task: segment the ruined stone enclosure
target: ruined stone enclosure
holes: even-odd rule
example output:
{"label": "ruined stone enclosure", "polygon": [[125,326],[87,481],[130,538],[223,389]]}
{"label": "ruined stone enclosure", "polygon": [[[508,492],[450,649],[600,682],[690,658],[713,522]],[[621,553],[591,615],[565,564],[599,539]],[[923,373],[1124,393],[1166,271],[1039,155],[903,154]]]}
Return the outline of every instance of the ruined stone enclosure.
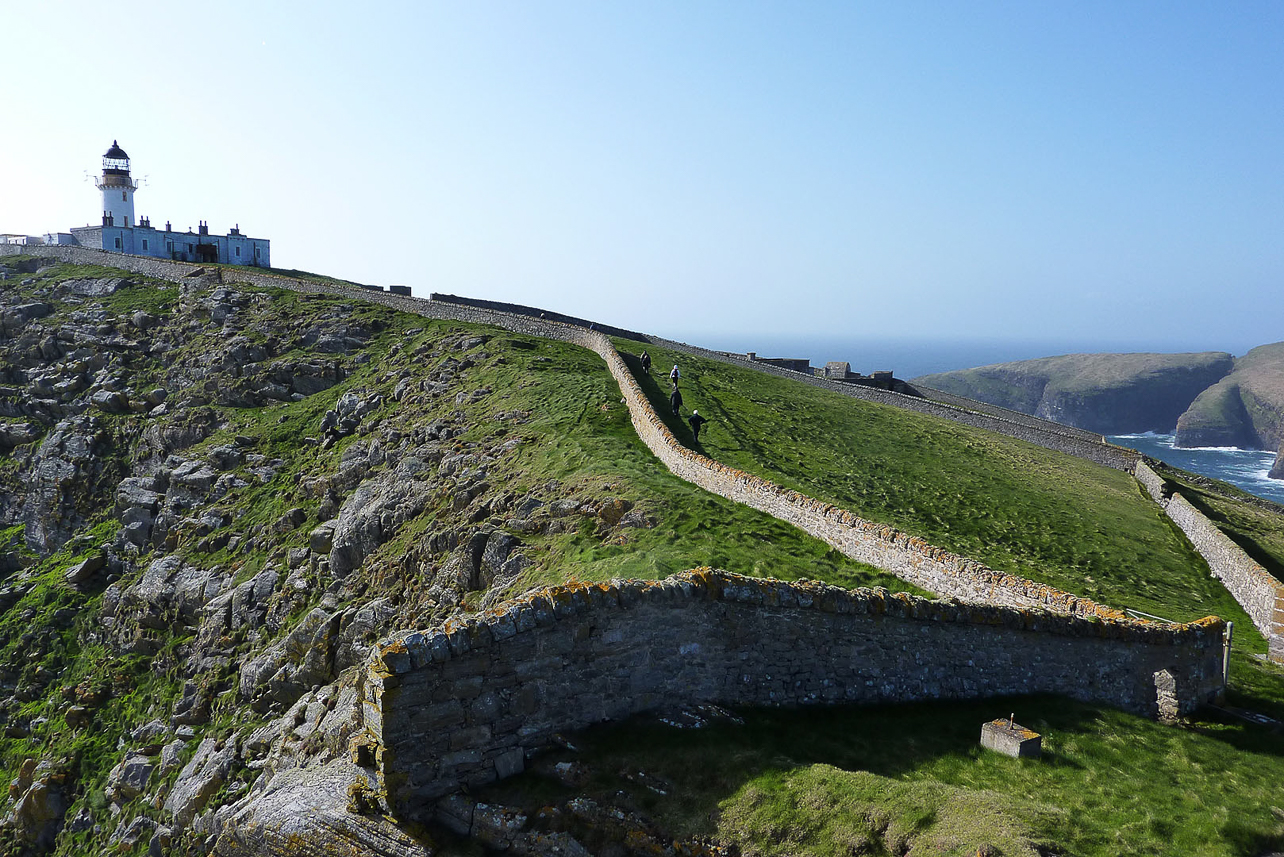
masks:
{"label": "ruined stone enclosure", "polygon": [[792,584],[698,569],[659,582],[619,581],[602,585],[576,584],[537,591],[482,615],[386,640],[368,664],[363,703],[364,724],[376,744],[374,763],[392,809],[399,817],[424,818],[433,800],[463,787],[480,785],[522,771],[528,754],[548,744],[553,734],[657,708],[705,703],[778,706],[835,703],[880,703],[1052,692],[1153,717],[1189,711],[1220,690],[1224,624],[1214,617],[1181,626],[1075,617],[1040,610],[941,602],[871,590],[851,591],[815,583]]}

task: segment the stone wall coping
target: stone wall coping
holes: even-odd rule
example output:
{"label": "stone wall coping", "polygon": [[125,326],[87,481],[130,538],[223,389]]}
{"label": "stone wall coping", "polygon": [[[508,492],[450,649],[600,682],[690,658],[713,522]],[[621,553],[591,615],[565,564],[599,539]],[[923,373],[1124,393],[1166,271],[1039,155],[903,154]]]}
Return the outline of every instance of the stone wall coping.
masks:
{"label": "stone wall coping", "polygon": [[850,590],[806,579],[794,582],[744,576],[702,566],[661,580],[614,579],[605,583],[574,582],[533,590],[481,613],[450,620],[431,629],[403,632],[384,639],[372,653],[367,667],[379,677],[403,675],[433,662],[441,663],[472,651],[480,650],[529,630],[600,609],[626,609],[642,604],[718,601],[779,610],[812,610],[829,613],[879,615],[901,620],[968,625],[988,625],[1068,637],[1085,637],[1145,645],[1206,647],[1220,644],[1225,623],[1213,615],[1190,623],[1163,624],[1141,620],[1072,616],[1038,608],[1015,608],[947,600],[932,600],[879,588]]}

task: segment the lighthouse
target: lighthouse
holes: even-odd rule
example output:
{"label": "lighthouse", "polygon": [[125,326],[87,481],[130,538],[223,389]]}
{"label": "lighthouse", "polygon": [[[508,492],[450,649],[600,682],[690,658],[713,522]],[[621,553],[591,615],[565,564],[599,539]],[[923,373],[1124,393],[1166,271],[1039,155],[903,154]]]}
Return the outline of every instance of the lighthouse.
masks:
{"label": "lighthouse", "polygon": [[102,196],[103,226],[113,226],[129,228],[136,225],[133,198],[138,185],[130,176],[130,163],[128,154],[113,140],[112,146],[104,153],[102,176],[94,181]]}
{"label": "lighthouse", "polygon": [[131,177],[129,155],[114,141],[103,157],[102,175],[93,180],[101,195],[101,225],[70,228],[69,233],[51,233],[45,237],[48,243],[66,244],[113,252],[186,262],[270,267],[270,240],[245,236],[238,225],[222,235],[211,233],[207,222],[200,220],[198,230],[175,230],[168,221],[163,229],[153,228],[149,217],[135,218],[134,195],[140,184]]}

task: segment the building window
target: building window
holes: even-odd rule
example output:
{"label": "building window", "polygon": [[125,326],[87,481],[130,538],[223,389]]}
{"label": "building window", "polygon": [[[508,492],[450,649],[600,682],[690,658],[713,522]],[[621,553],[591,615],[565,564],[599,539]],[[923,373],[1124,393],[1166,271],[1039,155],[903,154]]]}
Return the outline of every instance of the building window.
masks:
{"label": "building window", "polygon": [[149,241],[145,237],[142,241],[142,248],[144,252],[148,251],[149,247]]}
{"label": "building window", "polygon": [[254,249],[254,255],[256,259],[260,258],[260,248],[256,246]]}
{"label": "building window", "polygon": [[241,255],[241,249],[238,245],[235,249],[235,254],[238,259]]}
{"label": "building window", "polygon": [[121,241],[121,237],[117,236],[114,239],[114,245],[115,249],[121,249],[122,246]]}
{"label": "building window", "polygon": [[167,252],[172,254],[174,251],[174,241],[166,241],[167,248]]}

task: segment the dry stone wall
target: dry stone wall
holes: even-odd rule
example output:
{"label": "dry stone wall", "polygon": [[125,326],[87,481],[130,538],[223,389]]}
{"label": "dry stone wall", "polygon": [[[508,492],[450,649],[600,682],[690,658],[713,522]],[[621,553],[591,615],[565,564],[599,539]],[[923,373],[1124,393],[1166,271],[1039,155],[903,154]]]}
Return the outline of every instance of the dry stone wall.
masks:
{"label": "dry stone wall", "polygon": [[700,348],[683,343],[647,336],[648,342],[705,358],[791,379],[854,398],[934,416],[1013,437],[1039,446],[1082,458],[1130,473],[1139,455],[1135,451],[1105,443],[1101,436],[1027,415],[1022,415],[969,400],[963,405],[948,402],[948,394],[921,397],[844,383],[749,360],[743,357]]}
{"label": "dry stone wall", "polygon": [[1198,552],[1205,558],[1213,575],[1218,578],[1248,614],[1259,631],[1267,638],[1271,660],[1284,663],[1284,586],[1179,493],[1167,493],[1165,480],[1144,462],[1139,462],[1136,471],[1138,481],[1187,537]]}
{"label": "dry stone wall", "polygon": [[833,546],[851,558],[881,568],[943,597],[1019,607],[1043,607],[1065,613],[1122,619],[1123,613],[1021,577],[994,570],[980,563],[945,550],[889,526],[867,521],[847,511],[714,461],[681,445],[651,406],[629,369],[605,336],[582,331],[579,341],[601,355],[621,387],[640,438],[673,473],[703,488],[786,521]]}
{"label": "dry stone wall", "polygon": [[371,657],[363,693],[364,723],[375,742],[377,767],[394,812],[413,819],[428,813],[430,801],[465,786],[476,786],[520,772],[529,754],[549,743],[554,734],[643,711],[707,703],[766,706],[896,702],[1052,692],[1153,717],[1159,714],[1160,686],[1180,714],[1220,692],[1223,623],[1214,617],[1183,626],[1074,617],[1044,611],[932,601],[879,590],[849,590],[813,583],[790,584],[700,569],[657,582],[637,581],[567,585],[534,592],[481,615],[385,640]]}
{"label": "dry stone wall", "polygon": [[[624,394],[634,426],[644,443],[674,474],[703,488],[791,523],[855,559],[880,568],[944,597],[1022,607],[1044,607],[1061,612],[1117,618],[1124,614],[1042,584],[995,570],[887,526],[862,519],[849,512],[699,455],[679,443],[655,412],[607,335],[580,325],[535,317],[532,309],[517,306],[518,312],[499,311],[470,300],[430,301],[331,283],[317,283],[235,267],[219,269],[224,281],[243,282],[266,288],[285,288],[306,293],[336,294],[434,318],[495,325],[525,334],[566,341],[591,349],[604,359]],[[846,385],[743,360],[745,367],[814,382],[861,398],[896,405],[965,422],[974,416],[980,428],[993,418],[891,392]],[[200,270],[199,266],[78,248],[38,248],[65,260],[114,264],[145,275],[180,279]],[[1067,435],[1056,435],[1055,443],[1072,447],[1092,447],[1109,460],[1118,449]],[[734,363],[725,355],[666,341],[649,339]],[[1019,436],[1029,428],[1005,421],[1005,434]],[[1133,459],[1119,458],[1110,464],[1131,471]]]}

